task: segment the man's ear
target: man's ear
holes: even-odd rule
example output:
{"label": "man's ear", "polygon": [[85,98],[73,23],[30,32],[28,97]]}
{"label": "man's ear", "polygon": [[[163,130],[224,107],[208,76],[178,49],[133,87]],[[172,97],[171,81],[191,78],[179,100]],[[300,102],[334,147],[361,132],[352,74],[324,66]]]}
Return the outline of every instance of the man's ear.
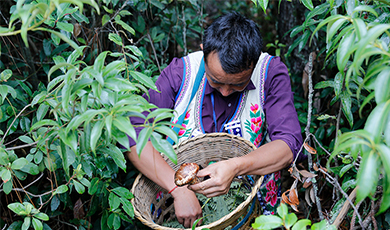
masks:
{"label": "man's ear", "polygon": [[201,42],[200,47],[203,51],[203,44]]}

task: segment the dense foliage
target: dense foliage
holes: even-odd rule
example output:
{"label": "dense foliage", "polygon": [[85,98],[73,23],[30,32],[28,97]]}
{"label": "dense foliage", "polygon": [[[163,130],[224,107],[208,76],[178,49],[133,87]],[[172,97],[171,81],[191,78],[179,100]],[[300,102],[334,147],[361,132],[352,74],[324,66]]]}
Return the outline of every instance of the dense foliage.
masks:
{"label": "dense foliage", "polygon": [[[308,162],[298,166],[293,164],[292,176],[296,179],[285,198],[292,210],[298,209],[302,214],[288,213],[287,206],[279,206],[278,215],[271,217],[260,216],[252,227],[264,229],[280,226],[296,229],[309,225],[314,229],[322,229],[330,224],[347,227],[360,226],[364,228],[390,228],[390,87],[390,37],[390,2],[386,0],[365,1],[347,0],[270,2],[263,0],[241,1],[228,1],[217,6],[210,1],[152,0],[148,1],[90,0],[12,0],[2,2],[0,33],[1,38],[0,75],[0,196],[1,210],[0,229],[56,229],[65,228],[94,229],[143,228],[134,219],[133,207],[129,201],[132,197],[129,189],[137,172],[126,160],[124,152],[128,149],[128,135],[137,141],[137,151],[141,150],[149,138],[155,147],[175,162],[176,156],[164,137],[177,138],[169,127],[173,111],[156,108],[139,95],[150,89],[157,90],[153,82],[171,60],[198,49],[205,24],[219,14],[232,9],[243,12],[271,32],[263,34],[270,52],[280,54],[290,68],[298,116],[308,145],[303,149],[309,156]],[[282,4],[302,4],[306,10],[304,22],[284,34],[294,39],[291,44],[280,44],[272,33],[275,17],[299,16],[277,11]],[[145,112],[151,111],[138,138],[128,118],[132,116],[145,117]],[[306,68],[299,70],[292,68],[297,61],[307,63]],[[342,206],[349,203],[348,199],[353,201],[352,208],[341,214]],[[302,61],[291,57],[294,52],[301,53]]]}

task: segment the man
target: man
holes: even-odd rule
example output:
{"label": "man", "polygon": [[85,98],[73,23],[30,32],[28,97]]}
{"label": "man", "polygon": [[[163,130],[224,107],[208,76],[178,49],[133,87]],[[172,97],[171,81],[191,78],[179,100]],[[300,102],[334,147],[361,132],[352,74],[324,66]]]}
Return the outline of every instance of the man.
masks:
{"label": "man", "polygon": [[[161,93],[150,91],[150,102],[162,108],[171,108],[176,110],[179,115],[186,114],[183,125],[186,129],[179,130],[179,139],[183,140],[203,133],[220,132],[227,132],[242,136],[259,147],[248,155],[214,163],[199,172],[198,177],[211,177],[201,183],[185,187],[176,187],[174,181],[174,172],[154,148],[149,141],[139,157],[136,151],[135,141],[130,140],[131,151],[128,155],[129,159],[139,171],[173,195],[175,212],[177,219],[185,227],[190,227],[194,221],[202,217],[202,210],[194,193],[200,193],[210,197],[226,194],[234,177],[241,175],[269,175],[266,182],[268,191],[263,194],[263,200],[271,204],[267,207],[276,207],[277,195],[275,182],[280,184],[278,171],[290,165],[295,157],[302,143],[301,131],[293,102],[289,75],[286,67],[278,57],[274,57],[262,52],[262,40],[259,29],[253,21],[249,20],[237,13],[233,12],[219,18],[210,25],[205,32],[201,47],[203,51],[193,53],[181,59],[175,58],[169,66],[163,71],[156,84]],[[131,118],[132,125],[144,123],[138,118]],[[195,83],[199,76],[201,80],[199,86]],[[192,90],[196,92],[195,96],[191,97]],[[175,123],[178,117],[174,118]]]}

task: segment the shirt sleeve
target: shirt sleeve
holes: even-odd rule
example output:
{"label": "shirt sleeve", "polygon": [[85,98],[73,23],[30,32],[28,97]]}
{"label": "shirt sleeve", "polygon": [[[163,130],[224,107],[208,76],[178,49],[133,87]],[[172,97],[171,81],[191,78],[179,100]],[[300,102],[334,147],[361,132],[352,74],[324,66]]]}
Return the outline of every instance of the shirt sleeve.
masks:
{"label": "shirt sleeve", "polygon": [[[160,108],[167,108],[174,109],[175,98],[177,94],[180,89],[182,83],[184,67],[183,60],[180,58],[174,58],[170,64],[164,69],[159,77],[155,83],[157,88],[160,92],[153,90],[149,89],[149,98],[145,93],[143,96],[147,101],[155,105]],[[135,126],[138,125],[144,124],[144,119],[136,117],[130,117],[131,124]],[[142,129],[142,127],[135,127],[135,129],[137,136]],[[137,144],[133,139],[129,137],[130,146]]]}
{"label": "shirt sleeve", "polygon": [[[294,105],[293,93],[291,87],[290,79],[287,68],[283,62],[282,63],[279,57],[274,57],[270,62],[265,85],[265,89],[266,99],[264,105],[264,111],[266,116],[266,120],[268,124],[268,133],[271,140],[283,140],[290,148],[294,155],[294,159],[296,158],[303,141],[301,131],[301,129],[296,111]],[[307,156],[301,153],[296,162],[301,162]]]}

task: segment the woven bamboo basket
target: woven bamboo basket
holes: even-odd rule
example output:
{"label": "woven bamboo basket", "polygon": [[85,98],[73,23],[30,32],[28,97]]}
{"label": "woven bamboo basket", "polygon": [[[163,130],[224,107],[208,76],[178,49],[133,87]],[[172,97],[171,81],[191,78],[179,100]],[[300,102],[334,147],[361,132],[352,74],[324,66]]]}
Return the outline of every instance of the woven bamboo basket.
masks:
{"label": "woven bamboo basket", "polygon": [[[198,164],[201,168],[205,168],[210,162],[215,162],[245,155],[257,148],[252,143],[240,137],[225,133],[210,133],[191,138],[174,146],[175,151],[177,154],[178,165],[174,164],[164,156],[170,166],[176,171],[182,163],[189,163],[193,162]],[[133,205],[135,216],[145,225],[152,229],[169,230],[173,230],[176,228],[171,228],[160,225],[163,220],[168,221],[176,218],[174,214],[173,199],[171,195],[165,190],[141,174],[139,174],[136,179],[131,190],[135,197],[131,201]],[[257,217],[259,214],[259,205],[255,203],[256,199],[256,194],[263,180],[263,176],[254,176],[254,182],[251,192],[245,201],[236,207],[233,211],[216,221],[209,224],[200,226],[196,230],[207,228],[211,230],[218,230],[236,226],[238,222],[239,218],[253,216],[249,211],[253,212],[253,206],[255,206]],[[157,212],[152,212],[153,205],[156,210],[160,208],[161,212],[157,218]],[[163,194],[160,200],[156,200],[157,193]],[[249,229],[248,224],[238,229]],[[172,202],[167,202],[170,198]],[[172,203],[169,205],[165,204]]]}

